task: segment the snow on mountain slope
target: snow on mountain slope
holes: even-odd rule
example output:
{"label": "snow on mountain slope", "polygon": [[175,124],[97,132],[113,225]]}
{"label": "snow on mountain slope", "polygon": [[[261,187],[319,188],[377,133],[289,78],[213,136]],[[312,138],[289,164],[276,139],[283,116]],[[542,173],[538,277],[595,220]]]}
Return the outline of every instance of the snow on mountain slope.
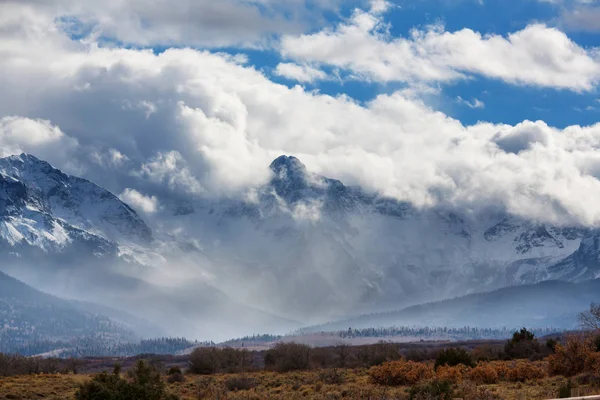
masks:
{"label": "snow on mountain slope", "polygon": [[312,174],[294,157],[281,156],[271,163],[273,178],[269,184],[259,189],[243,201],[234,199],[213,201],[177,202],[167,207],[166,231],[179,232],[171,237],[189,252],[200,254],[217,287],[238,298],[293,317],[308,320],[397,307],[519,284],[533,283],[551,279],[579,280],[594,277],[589,273],[579,274],[580,268],[597,269],[598,258],[589,261],[593,266],[583,267],[581,258],[573,259],[593,232],[579,227],[554,227],[513,217],[497,211],[476,215],[446,208],[417,209],[409,204],[367,193],[358,188],[346,186],[342,182]]}
{"label": "snow on mountain slope", "polygon": [[39,251],[46,254],[59,253],[88,253],[97,258],[114,258],[123,253],[131,253],[130,249],[148,245],[152,240],[152,234],[150,229],[133,209],[118,199],[115,195],[84,179],[65,174],[46,162],[25,154],[0,159],[0,246],[9,249],[15,256],[26,256],[28,252]]}
{"label": "snow on mountain slope", "polygon": [[[161,198],[162,207],[155,216],[154,234],[133,210],[109,192],[83,179],[69,176],[32,156],[26,154],[0,159],[0,252],[17,259],[40,253],[46,258],[58,255],[64,260],[84,260],[82,253],[100,260],[117,260],[125,265],[136,264],[169,266],[168,275],[158,267],[155,284],[179,282],[194,287],[190,279],[197,280],[207,296],[214,291],[234,305],[251,304],[259,310],[310,323],[361,313],[379,311],[509,286],[534,283],[554,279],[577,282],[598,277],[600,269],[599,231],[576,227],[556,227],[516,218],[498,210],[477,214],[445,207],[418,209],[409,204],[376,195],[312,173],[297,158],[282,156],[271,163],[272,180],[241,198],[206,198],[184,201]],[[119,275],[110,277],[112,286]]]}

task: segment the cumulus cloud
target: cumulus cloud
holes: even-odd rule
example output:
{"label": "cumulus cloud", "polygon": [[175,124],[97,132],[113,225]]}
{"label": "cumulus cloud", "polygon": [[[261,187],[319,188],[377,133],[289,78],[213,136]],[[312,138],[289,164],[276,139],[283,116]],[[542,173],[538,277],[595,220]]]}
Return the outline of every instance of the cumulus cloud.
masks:
{"label": "cumulus cloud", "polygon": [[[52,120],[47,137],[60,137],[87,150],[62,159],[63,164],[71,159],[86,166],[84,176],[120,194],[129,189],[160,199],[163,206],[172,195],[191,199],[200,196],[241,196],[270,179],[269,163],[280,154],[292,154],[304,161],[309,170],[422,206],[443,203],[474,211],[490,206],[503,207],[514,214],[549,222],[600,225],[600,206],[589,200],[600,196],[600,124],[556,129],[540,121],[526,121],[517,125],[483,123],[467,126],[428,106],[404,91],[380,95],[363,105],[346,96],[331,97],[296,86],[291,88],[271,82],[264,73],[221,54],[189,49],[171,49],[158,54],[145,50],[99,47],[94,43],[74,42],[52,24],[25,12],[7,40],[0,40],[0,110],[11,115]],[[126,162],[106,175],[106,169],[86,156],[96,150],[102,160],[109,149],[116,149]],[[518,40],[493,37],[479,39],[475,33],[462,33],[489,51],[490,41],[512,49],[500,54],[509,59]],[[532,58],[548,56],[544,49],[533,47],[521,63],[523,74],[529,74],[527,64]],[[549,32],[570,49],[570,42],[561,33],[534,25],[527,34]],[[455,50],[455,34],[433,32],[434,41],[440,40]],[[295,211],[301,217],[317,215],[313,206]],[[500,55],[489,56],[499,61],[498,71],[510,71]],[[548,68],[563,68],[562,60],[549,59]],[[28,150],[43,157],[52,156],[41,147]],[[136,105],[153,104],[151,114]],[[572,62],[590,56],[576,53]],[[561,83],[564,76],[557,73],[553,79]],[[566,76],[577,70],[567,68],[562,73]],[[586,81],[574,79],[583,90]],[[466,71],[451,70],[451,74],[460,75]]]}
{"label": "cumulus cloud", "polygon": [[0,157],[4,157],[9,155],[23,153],[30,153],[46,159],[50,161],[56,161],[64,165],[66,164],[72,166],[67,162],[69,156],[77,149],[78,145],[77,140],[66,135],[59,128],[47,120],[23,118],[23,117],[8,116],[0,118]]}
{"label": "cumulus cloud", "polygon": [[275,74],[283,77],[305,83],[313,83],[314,81],[326,79],[327,75],[324,71],[317,69],[307,65],[300,65],[293,63],[279,63],[275,70]]}
{"label": "cumulus cloud", "polygon": [[118,196],[121,200],[135,209],[141,211],[145,213],[155,213],[158,209],[159,205],[158,200],[155,196],[146,196],[134,189],[127,188]]}
{"label": "cumulus cloud", "polygon": [[314,27],[315,22],[321,20],[314,14],[337,10],[340,0],[320,0],[308,2],[304,0],[288,0],[283,2],[272,0],[180,0],[175,2],[168,0],[155,0],[150,2],[141,0],[109,0],[101,2],[91,0],[3,0],[0,5],[5,10],[12,5],[32,7],[38,15],[44,14],[50,17],[59,17],[61,28],[74,35],[91,34],[104,40],[147,46],[152,45],[185,45],[219,47],[238,45],[245,46],[256,46],[268,42],[273,34],[299,32]]}
{"label": "cumulus cloud", "polygon": [[483,35],[467,28],[454,32],[448,32],[439,26],[431,26],[424,30],[413,29],[408,37],[391,38],[388,33],[388,27],[380,13],[363,11],[357,9],[349,20],[332,29],[325,29],[316,33],[284,36],[281,41],[281,52],[283,56],[296,61],[327,65],[343,68],[366,79],[387,82],[392,81],[410,83],[414,81],[429,82],[448,82],[477,75],[500,80],[511,84],[566,89],[580,92],[593,90],[600,80],[600,62],[597,51],[584,49],[568,38],[565,33],[542,24],[534,24],[505,37],[498,35]]}
{"label": "cumulus cloud", "polygon": [[90,156],[91,161],[96,163],[101,166],[107,168],[118,168],[123,166],[129,159],[127,156],[115,149],[112,148],[105,152],[93,151]]}

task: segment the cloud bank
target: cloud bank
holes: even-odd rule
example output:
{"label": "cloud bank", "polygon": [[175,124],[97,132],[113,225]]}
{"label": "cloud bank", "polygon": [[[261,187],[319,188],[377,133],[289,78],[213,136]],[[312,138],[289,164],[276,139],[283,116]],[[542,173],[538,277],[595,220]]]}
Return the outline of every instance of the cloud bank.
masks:
{"label": "cloud bank", "polygon": [[284,56],[295,61],[329,65],[345,69],[362,78],[383,82],[449,82],[477,76],[500,80],[510,84],[573,90],[577,92],[590,91],[597,87],[600,77],[600,58],[596,49],[583,49],[560,31],[542,24],[532,24],[505,37],[498,35],[484,35],[467,28],[454,32],[446,32],[442,26],[431,26],[426,29],[413,29],[408,37],[391,38],[388,32],[389,27],[382,18],[385,7],[379,6],[367,11],[357,9],[349,20],[332,29],[328,28],[315,33],[299,35],[285,35],[281,41],[281,51]]}
{"label": "cloud bank", "polygon": [[[515,214],[553,223],[600,225],[600,205],[591,200],[600,197],[600,124],[556,129],[541,121],[525,121],[515,126],[482,122],[468,127],[402,91],[380,95],[363,105],[344,95],[334,97],[272,82],[265,73],[243,63],[239,57],[186,48],[161,52],[100,46],[93,39],[75,40],[53,21],[33,11],[32,7],[2,4],[12,12],[0,14],[0,86],[0,108],[6,115],[0,124],[0,153],[27,151],[48,159],[58,167],[77,165],[81,174],[121,195],[141,211],[152,212],[168,198],[239,196],[270,179],[269,162],[282,153],[298,156],[313,171],[421,206],[443,203],[474,211],[491,206],[502,207]],[[467,30],[450,33],[435,29],[415,32],[410,39],[387,40],[378,27],[380,11],[356,12],[352,20],[335,29],[310,35],[283,37],[281,47],[290,58],[344,67],[377,80],[453,80],[480,74],[513,83],[553,87],[580,91],[591,90],[598,82],[598,63],[591,52],[575,45],[563,32],[541,25],[532,25],[507,37],[486,36]],[[473,48],[485,56],[474,57]],[[313,215],[314,210],[296,210]]]}

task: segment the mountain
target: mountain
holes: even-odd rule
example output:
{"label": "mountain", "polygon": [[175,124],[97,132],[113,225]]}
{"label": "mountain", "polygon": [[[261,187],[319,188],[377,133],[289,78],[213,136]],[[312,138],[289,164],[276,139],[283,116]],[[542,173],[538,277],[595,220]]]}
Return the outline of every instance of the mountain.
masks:
{"label": "mountain", "polygon": [[180,235],[170,238],[189,254],[196,254],[214,277],[218,287],[241,300],[302,320],[309,321],[391,309],[514,285],[531,284],[548,280],[578,282],[600,277],[597,232],[581,227],[554,226],[516,217],[497,209],[491,209],[478,213],[442,206],[420,209],[410,204],[367,192],[360,188],[345,185],[341,181],[313,174],[296,157],[282,156],[271,162],[271,181],[242,200],[236,198],[166,203],[164,219],[172,232],[178,227]]}
{"label": "mountain", "polygon": [[[251,334],[260,330],[266,325],[285,330],[299,325],[295,322],[235,301],[213,286],[191,267],[180,286],[174,287],[170,281],[178,273],[171,268],[181,264],[176,255],[167,261],[157,251],[162,243],[157,242],[150,228],[136,212],[112,193],[87,180],[66,174],[32,155],[22,154],[0,159],[0,256],[3,260],[0,270],[48,293],[80,300],[87,310],[92,302],[98,312],[109,312],[103,306],[139,316],[152,322],[145,333],[156,332],[156,325],[160,325],[167,334],[175,336],[186,335],[193,338],[222,339],[240,332]],[[111,314],[117,321],[120,315]]]}
{"label": "mountain", "polygon": [[118,199],[115,195],[84,179],[68,175],[31,155],[21,154],[0,159],[0,250],[13,259],[30,259],[43,258],[45,262],[55,261],[60,262],[77,257],[87,257],[98,260],[113,260],[124,258],[133,253],[141,246],[147,246],[152,240],[152,233],[150,229],[134,210]]}
{"label": "mountain", "polygon": [[600,291],[600,279],[577,283],[547,281],[532,285],[527,285],[504,288],[491,292],[474,294],[448,300],[409,307],[399,311],[371,314],[302,329],[301,332],[312,332],[345,330],[350,327],[358,329],[377,327],[423,326],[457,328],[468,326],[483,328],[516,328],[522,326],[530,328],[544,328],[575,329],[579,328],[578,313],[586,310],[591,302],[597,302]]}
{"label": "mountain", "polygon": [[298,158],[281,155],[270,164],[271,180],[241,196],[224,197],[160,198],[161,208],[152,216],[152,228],[131,208],[113,194],[84,179],[71,176],[28,154],[0,159],[0,254],[4,261],[1,270],[44,291],[124,310],[168,327],[167,333],[201,339],[221,339],[268,330],[282,333],[301,324],[315,324],[362,314],[389,310],[517,285],[529,285],[551,280],[578,283],[600,278],[600,232],[586,227],[554,226],[513,216],[493,207],[478,213],[445,205],[421,208],[310,172]]}
{"label": "mountain", "polygon": [[[0,272],[0,352],[12,352],[19,351],[25,354],[36,354],[53,350],[58,346],[73,346],[75,342],[81,344],[85,340],[88,345],[105,346],[138,340],[140,336],[127,326],[125,322],[121,323],[106,316],[86,309],[93,306],[64,300],[39,291],[5,274]],[[130,318],[126,315],[103,308],[101,309],[119,315],[121,322]]]}

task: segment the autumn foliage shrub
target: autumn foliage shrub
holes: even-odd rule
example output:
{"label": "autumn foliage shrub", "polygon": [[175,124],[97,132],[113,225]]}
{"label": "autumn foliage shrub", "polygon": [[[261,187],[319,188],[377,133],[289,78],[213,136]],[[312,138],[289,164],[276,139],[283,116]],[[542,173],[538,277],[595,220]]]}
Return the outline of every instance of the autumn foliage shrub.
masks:
{"label": "autumn foliage shrub", "polygon": [[495,384],[499,382],[500,376],[497,368],[495,368],[493,364],[489,363],[479,363],[475,368],[471,369],[468,373],[468,379],[478,384]]}
{"label": "autumn foliage shrub", "polygon": [[566,339],[565,345],[557,344],[555,347],[555,354],[548,356],[548,372],[552,375],[562,375],[568,377],[576,375],[585,371],[586,367],[586,363],[589,357],[594,354],[595,346],[592,338],[586,337],[579,335],[574,335]]}
{"label": "autumn foliage shrub", "polygon": [[514,382],[525,382],[531,380],[535,380],[545,378],[547,375],[546,371],[542,368],[533,363],[529,362],[514,362],[508,370],[505,377],[507,381]]}
{"label": "autumn foliage shrub", "polygon": [[453,383],[458,383],[462,382],[465,377],[469,375],[469,368],[464,365],[459,365],[455,366],[441,366],[437,368],[436,373],[436,377],[438,380],[447,381]]}
{"label": "autumn foliage shrub", "polygon": [[414,385],[425,379],[429,379],[434,377],[434,369],[428,364],[402,360],[387,362],[379,366],[372,367],[368,372],[371,382],[378,384],[392,386]]}

